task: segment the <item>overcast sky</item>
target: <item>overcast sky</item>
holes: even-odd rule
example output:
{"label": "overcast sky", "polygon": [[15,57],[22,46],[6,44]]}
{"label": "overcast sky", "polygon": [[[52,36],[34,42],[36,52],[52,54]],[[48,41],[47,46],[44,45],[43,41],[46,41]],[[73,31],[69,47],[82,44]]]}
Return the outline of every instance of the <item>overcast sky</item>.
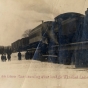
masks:
{"label": "overcast sky", "polygon": [[49,21],[54,20],[54,17],[62,13],[69,12],[76,12],[84,14],[86,9],[87,9],[88,5],[88,0],[87,1],[85,0],[0,0],[0,45],[10,45],[10,44],[18,39],[20,39],[25,30],[30,29],[32,29],[41,23],[41,19],[42,20],[46,21],[51,20]]}

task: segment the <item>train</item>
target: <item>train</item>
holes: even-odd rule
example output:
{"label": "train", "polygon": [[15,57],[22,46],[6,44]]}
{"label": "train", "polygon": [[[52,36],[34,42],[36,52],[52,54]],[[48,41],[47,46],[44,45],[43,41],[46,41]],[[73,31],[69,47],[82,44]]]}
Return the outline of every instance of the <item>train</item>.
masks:
{"label": "train", "polygon": [[[29,37],[23,38],[16,41],[11,44],[12,50],[12,52],[17,52],[21,51],[19,52],[24,51],[29,51],[30,52],[32,56],[30,57],[33,57],[35,53],[35,51],[36,51],[40,50],[41,54],[46,54],[47,52],[46,53],[47,49],[47,44],[48,46],[47,41],[47,39],[43,39],[47,36],[48,32],[46,35],[46,33],[49,27],[51,28],[52,24],[52,21],[49,21],[45,22],[41,22],[43,23],[37,26],[37,27],[32,30],[31,31]],[[37,59],[40,57],[35,58]]]}
{"label": "train", "polygon": [[12,53],[11,46],[0,46],[0,54],[11,54]]}
{"label": "train", "polygon": [[69,65],[73,64],[77,67],[88,67],[88,58],[87,60],[88,54],[87,55],[88,49],[88,39],[87,32],[88,34],[87,27],[88,27],[87,24],[88,24],[87,19],[87,12],[85,13],[86,15],[84,15],[79,13],[71,12],[67,12],[69,13],[60,14],[59,16],[55,17],[55,21],[49,21],[43,22],[39,25],[30,31],[30,33],[29,37],[23,38],[16,41],[11,44],[12,53],[13,52],[29,51],[30,54],[32,59],[37,60],[51,62],[61,64]]}

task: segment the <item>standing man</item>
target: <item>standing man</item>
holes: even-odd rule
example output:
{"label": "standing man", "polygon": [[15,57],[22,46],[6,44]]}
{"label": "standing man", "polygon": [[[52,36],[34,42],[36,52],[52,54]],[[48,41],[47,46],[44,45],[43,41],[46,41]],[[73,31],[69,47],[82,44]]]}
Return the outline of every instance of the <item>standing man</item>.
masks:
{"label": "standing man", "polygon": [[29,54],[28,50],[25,54],[25,59],[28,60],[29,58]]}
{"label": "standing man", "polygon": [[18,56],[18,60],[21,60],[21,54],[19,50]]}
{"label": "standing man", "polygon": [[1,56],[1,61],[4,61],[3,57],[3,53]]}
{"label": "standing man", "polygon": [[8,53],[7,55],[8,61],[11,61],[11,55]]}
{"label": "standing man", "polygon": [[6,60],[6,54],[4,52],[3,59],[5,60],[2,60],[6,62],[7,58]]}

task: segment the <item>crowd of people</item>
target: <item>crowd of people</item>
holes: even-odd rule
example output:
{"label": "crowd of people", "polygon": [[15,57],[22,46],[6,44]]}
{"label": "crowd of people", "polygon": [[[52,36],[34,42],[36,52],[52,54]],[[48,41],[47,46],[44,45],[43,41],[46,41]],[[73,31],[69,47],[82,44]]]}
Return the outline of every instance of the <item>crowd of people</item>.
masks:
{"label": "crowd of people", "polygon": [[[28,51],[26,51],[25,55],[25,59],[28,60],[32,58],[33,57],[33,53],[31,53]],[[21,60],[22,59],[22,55],[20,51],[18,53],[18,60]]]}
{"label": "crowd of people", "polygon": [[[4,62],[6,62],[6,60],[11,61],[11,53],[2,53],[1,57],[1,61]],[[31,53],[28,51],[26,51],[25,55],[25,59],[28,60],[32,58],[33,57],[33,53]],[[20,51],[18,53],[18,60],[22,60],[22,55]]]}
{"label": "crowd of people", "polygon": [[11,62],[11,54],[7,54],[7,56],[5,53],[1,55],[1,60],[2,62],[6,62],[7,58],[9,62],[10,60]]}

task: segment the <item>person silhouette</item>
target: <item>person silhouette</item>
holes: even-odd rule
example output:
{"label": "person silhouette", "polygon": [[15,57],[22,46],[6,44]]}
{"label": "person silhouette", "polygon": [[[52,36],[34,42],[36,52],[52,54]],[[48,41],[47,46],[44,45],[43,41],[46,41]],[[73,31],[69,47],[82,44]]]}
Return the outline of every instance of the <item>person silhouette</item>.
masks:
{"label": "person silhouette", "polygon": [[7,57],[8,61],[11,61],[11,56],[8,52]]}
{"label": "person silhouette", "polygon": [[1,61],[3,61],[3,53],[1,56]]}
{"label": "person silhouette", "polygon": [[25,59],[28,60],[30,58],[28,50],[25,54]]}
{"label": "person silhouette", "polygon": [[3,61],[7,62],[6,61],[7,59],[6,58],[6,54],[4,53],[3,57]]}
{"label": "person silhouette", "polygon": [[19,50],[18,56],[18,60],[21,60],[21,54]]}

